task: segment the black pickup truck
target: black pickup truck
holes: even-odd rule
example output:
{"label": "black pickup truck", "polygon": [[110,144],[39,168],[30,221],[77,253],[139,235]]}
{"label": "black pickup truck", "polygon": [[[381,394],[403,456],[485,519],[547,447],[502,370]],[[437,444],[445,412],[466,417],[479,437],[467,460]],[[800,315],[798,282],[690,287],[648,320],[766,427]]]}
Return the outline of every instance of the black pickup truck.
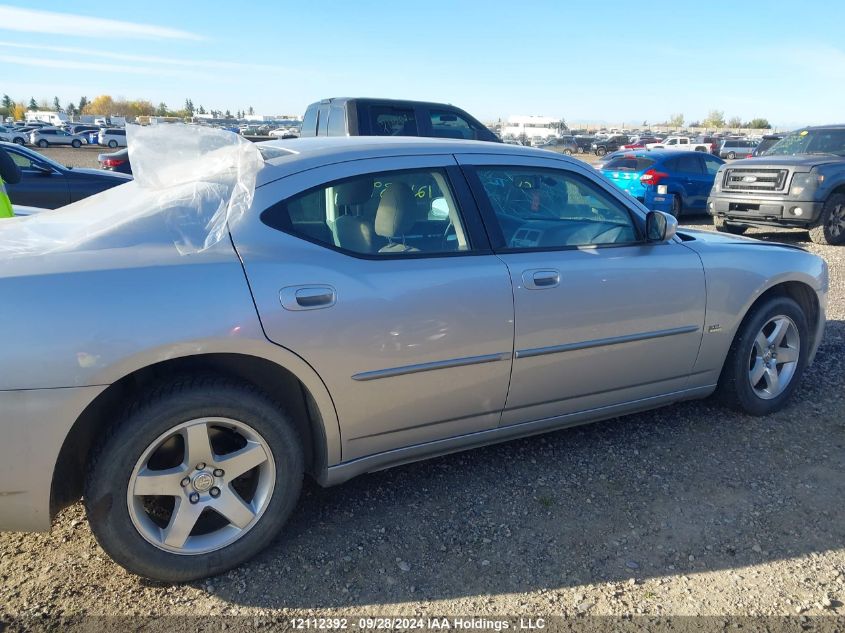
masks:
{"label": "black pickup truck", "polygon": [[742,234],[751,226],[766,226],[804,228],[809,230],[812,241],[821,244],[838,245],[845,244],[845,124],[802,128],[787,135],[760,156],[726,163],[719,170],[709,197],[707,208],[718,230],[735,234]]}
{"label": "black pickup truck", "polygon": [[324,99],[309,105],[303,118],[301,137],[326,136],[419,136],[502,142],[493,132],[473,117],[461,109],[448,104],[402,100],[366,98],[342,98]]}

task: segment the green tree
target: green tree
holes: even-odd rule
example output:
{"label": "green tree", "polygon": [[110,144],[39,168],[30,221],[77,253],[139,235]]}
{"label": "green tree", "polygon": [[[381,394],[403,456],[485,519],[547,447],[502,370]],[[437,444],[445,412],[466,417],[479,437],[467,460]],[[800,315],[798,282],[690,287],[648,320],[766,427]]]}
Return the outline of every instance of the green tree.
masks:
{"label": "green tree", "polygon": [[4,94],[0,103],[7,112],[11,112],[14,106],[14,103],[8,95]]}
{"label": "green tree", "polygon": [[71,103],[68,103],[65,109],[66,112],[69,117],[74,117],[76,114],[76,107],[74,103],[70,102]]}
{"label": "green tree", "polygon": [[669,119],[668,125],[675,128],[682,127],[684,123],[684,116],[681,112],[676,114],[672,114]]}
{"label": "green tree", "polygon": [[160,102],[156,110],[156,115],[161,116],[167,116],[168,114],[168,110],[167,106],[164,102]]}
{"label": "green tree", "polygon": [[248,111],[248,115],[254,115],[254,110],[252,106],[249,106]]}
{"label": "green tree", "polygon": [[194,114],[195,110],[194,105],[191,99],[186,99],[184,110],[188,113],[188,116],[192,116]]}
{"label": "green tree", "polygon": [[706,118],[703,123],[705,127],[722,128],[726,126],[726,124],[723,111],[712,109],[708,114]]}
{"label": "green tree", "polygon": [[231,111],[227,109],[225,112],[225,115],[224,115],[226,119],[231,119],[232,117]]}
{"label": "green tree", "polygon": [[748,122],[744,126],[753,129],[770,129],[771,126],[767,119],[763,118],[755,118]]}
{"label": "green tree", "polygon": [[63,110],[62,109],[58,96],[55,96],[53,102],[53,108],[55,112],[60,112]]}
{"label": "green tree", "polygon": [[27,110],[34,111],[38,109],[38,105],[34,98],[35,97],[31,97]]}
{"label": "green tree", "polygon": [[89,102],[86,96],[82,96],[79,101],[77,109],[80,113],[84,113],[85,109]]}
{"label": "green tree", "polygon": [[200,105],[197,111],[199,115],[200,114],[202,115],[206,114],[206,111],[202,105]]}
{"label": "green tree", "polygon": [[742,121],[740,117],[736,116],[729,118],[727,126],[731,128],[738,128],[742,127]]}

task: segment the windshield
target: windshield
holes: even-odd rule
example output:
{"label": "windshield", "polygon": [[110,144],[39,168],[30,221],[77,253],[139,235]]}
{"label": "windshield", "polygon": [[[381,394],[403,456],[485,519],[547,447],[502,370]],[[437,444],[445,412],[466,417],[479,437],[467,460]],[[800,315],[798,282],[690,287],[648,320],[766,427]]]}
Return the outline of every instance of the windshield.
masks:
{"label": "windshield", "polygon": [[845,156],[845,127],[835,129],[813,129],[800,131],[789,134],[769,149],[765,155],[826,154],[834,154],[840,156]]}

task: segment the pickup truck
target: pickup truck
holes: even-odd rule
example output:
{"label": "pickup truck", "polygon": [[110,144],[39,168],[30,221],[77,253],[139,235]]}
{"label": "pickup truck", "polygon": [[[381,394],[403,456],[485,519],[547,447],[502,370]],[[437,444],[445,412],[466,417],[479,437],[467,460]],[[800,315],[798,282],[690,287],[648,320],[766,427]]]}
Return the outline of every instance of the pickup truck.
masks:
{"label": "pickup truck", "polygon": [[742,235],[750,226],[768,226],[808,229],[812,241],[819,244],[834,245],[845,245],[845,124],[804,128],[789,134],[767,150],[764,156],[734,161],[722,166],[717,173],[706,207],[718,231]]}
{"label": "pickup truck", "polygon": [[675,150],[692,151],[711,152],[711,148],[709,144],[703,143],[696,143],[688,137],[676,136],[671,136],[658,143],[650,143],[646,144],[646,149],[660,149]]}

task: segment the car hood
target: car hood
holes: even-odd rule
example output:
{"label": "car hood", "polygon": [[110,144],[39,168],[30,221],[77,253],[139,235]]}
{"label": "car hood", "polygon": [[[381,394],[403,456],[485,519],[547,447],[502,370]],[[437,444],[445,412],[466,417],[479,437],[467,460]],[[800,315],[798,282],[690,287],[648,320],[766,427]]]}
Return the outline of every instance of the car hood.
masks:
{"label": "car hood", "polygon": [[690,245],[696,243],[722,245],[730,244],[748,246],[755,246],[777,248],[781,248],[804,251],[807,250],[799,246],[785,243],[764,241],[748,237],[705,230],[684,228],[677,231],[677,235],[680,236],[684,243]]}
{"label": "car hood", "polygon": [[845,163],[845,157],[839,157],[832,155],[813,154],[813,155],[803,154],[796,155],[772,156],[760,156],[752,158],[737,160],[730,163],[730,168],[739,167],[748,167],[755,168],[768,166],[781,167],[803,167],[808,170],[813,167],[835,163]]}

